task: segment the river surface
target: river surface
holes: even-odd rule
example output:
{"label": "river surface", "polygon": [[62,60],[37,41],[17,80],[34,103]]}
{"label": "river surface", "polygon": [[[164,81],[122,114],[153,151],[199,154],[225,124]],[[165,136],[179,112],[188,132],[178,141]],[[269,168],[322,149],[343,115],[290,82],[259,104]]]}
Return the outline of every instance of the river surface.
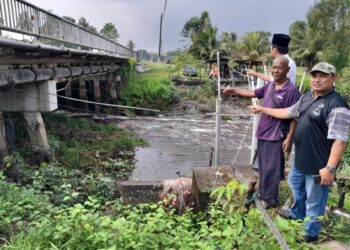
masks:
{"label": "river surface", "polygon": [[[127,128],[135,132],[149,143],[149,147],[141,148],[136,148],[136,158],[135,169],[131,175],[130,179],[134,181],[160,181],[166,179],[171,179],[181,176],[191,177],[193,167],[208,167],[211,161],[214,166],[215,131],[216,131],[215,115],[208,115],[207,110],[201,110],[191,104],[187,104],[185,113],[173,112],[156,116],[150,116],[136,117],[118,122],[118,126]],[[246,108],[242,108],[229,106],[224,106],[222,112],[229,112],[232,120],[222,119],[221,123],[220,144],[220,164],[225,165],[248,165],[250,161],[250,152],[252,140],[252,117]]]}

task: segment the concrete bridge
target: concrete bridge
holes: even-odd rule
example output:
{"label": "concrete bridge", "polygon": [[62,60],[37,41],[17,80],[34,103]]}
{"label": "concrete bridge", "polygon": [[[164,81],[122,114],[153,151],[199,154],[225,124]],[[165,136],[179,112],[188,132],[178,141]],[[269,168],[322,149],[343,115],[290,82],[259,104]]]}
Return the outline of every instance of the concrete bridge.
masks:
{"label": "concrete bridge", "polygon": [[98,111],[98,106],[90,106],[86,103],[74,102],[70,99],[63,99],[58,96],[73,97],[77,99],[99,101],[103,98],[103,102],[115,103],[117,96],[117,87],[121,80],[120,67],[126,62],[128,58],[135,57],[135,52],[124,46],[51,13],[22,0],[0,0],[0,153],[6,152],[8,146],[6,138],[5,127],[2,111],[23,112],[26,120],[31,141],[35,145],[48,149],[48,142],[44,124],[40,112],[49,112],[57,109],[59,105],[87,110],[88,108]]}

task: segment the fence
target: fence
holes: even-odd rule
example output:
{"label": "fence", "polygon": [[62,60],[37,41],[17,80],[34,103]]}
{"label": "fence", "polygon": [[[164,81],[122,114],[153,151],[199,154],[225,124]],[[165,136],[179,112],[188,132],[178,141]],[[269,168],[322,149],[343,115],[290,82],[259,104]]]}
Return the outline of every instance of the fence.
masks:
{"label": "fence", "polygon": [[111,54],[118,57],[122,56],[129,57],[135,57],[135,52],[113,41],[62,18],[22,0],[0,0],[0,30],[4,30],[34,37],[39,42],[60,47],[68,47],[79,50],[84,50]]}

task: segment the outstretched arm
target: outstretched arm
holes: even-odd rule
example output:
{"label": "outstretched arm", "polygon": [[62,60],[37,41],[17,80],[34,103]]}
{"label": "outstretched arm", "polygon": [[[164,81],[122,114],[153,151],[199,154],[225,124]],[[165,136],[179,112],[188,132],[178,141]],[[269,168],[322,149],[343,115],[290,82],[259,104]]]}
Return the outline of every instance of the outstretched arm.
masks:
{"label": "outstretched arm", "polygon": [[224,94],[228,94],[233,93],[241,96],[250,98],[255,97],[254,91],[250,90],[241,89],[239,88],[227,87],[225,88],[224,88],[223,92]]}
{"label": "outstretched arm", "polygon": [[274,108],[269,108],[256,105],[252,105],[254,106],[248,106],[249,109],[254,113],[261,113],[266,114],[275,118],[280,119],[288,119],[290,118],[289,113],[287,108],[278,108],[280,109]]}
{"label": "outstretched arm", "polygon": [[251,70],[247,70],[247,74],[250,76],[253,76],[261,79],[265,81],[270,81],[271,79],[271,75],[269,75],[261,73]]}

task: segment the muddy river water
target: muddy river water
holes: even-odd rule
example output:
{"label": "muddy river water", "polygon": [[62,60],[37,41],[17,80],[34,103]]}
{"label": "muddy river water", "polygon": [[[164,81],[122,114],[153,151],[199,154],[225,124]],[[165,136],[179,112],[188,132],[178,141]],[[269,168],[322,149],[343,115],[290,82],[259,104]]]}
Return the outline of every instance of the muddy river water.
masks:
{"label": "muddy river water", "polygon": [[[141,116],[128,119],[118,123],[118,126],[127,128],[134,131],[148,142],[149,147],[141,148],[136,148],[136,162],[135,169],[130,179],[136,181],[158,181],[166,179],[172,179],[180,176],[192,176],[192,171],[193,167],[205,167],[209,166],[214,154],[213,149],[215,146],[215,115],[208,115],[208,112],[201,110],[191,104],[186,104],[186,112],[172,112],[155,116]],[[242,107],[236,107],[232,106],[224,106],[222,112],[226,112],[231,114],[231,120],[226,119],[222,119],[221,125],[220,152],[220,164],[229,165],[235,164],[248,165],[250,161],[250,153],[252,137],[252,116],[246,108]],[[214,166],[214,158],[212,162]]]}

